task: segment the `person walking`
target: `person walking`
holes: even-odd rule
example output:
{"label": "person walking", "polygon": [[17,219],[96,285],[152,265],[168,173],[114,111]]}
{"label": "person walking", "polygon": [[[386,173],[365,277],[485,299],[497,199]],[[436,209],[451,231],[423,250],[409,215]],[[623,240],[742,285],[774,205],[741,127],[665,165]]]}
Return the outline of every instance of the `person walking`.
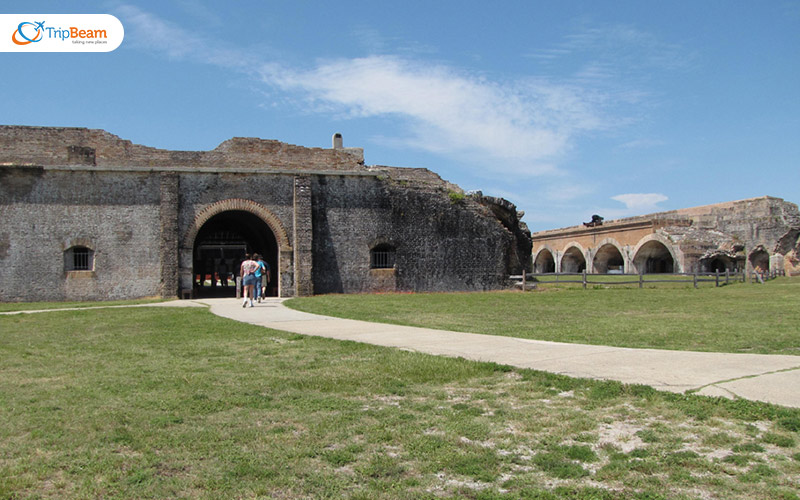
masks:
{"label": "person walking", "polygon": [[253,255],[253,259],[258,265],[255,272],[256,282],[254,286],[255,296],[258,303],[262,302],[261,292],[263,272],[265,270],[263,258],[257,253]]}
{"label": "person walking", "polygon": [[260,261],[263,265],[262,274],[262,282],[261,297],[267,297],[266,291],[270,282],[271,270],[270,266],[262,257]]}
{"label": "person walking", "polygon": [[228,268],[226,260],[223,257],[220,261],[218,269],[220,281],[221,286],[227,288],[228,284]]}
{"label": "person walking", "polygon": [[249,299],[250,307],[254,307],[253,299],[254,295],[254,289],[256,282],[255,270],[259,267],[257,262],[251,259],[249,254],[245,254],[245,258],[240,267],[240,275],[242,276],[243,290],[243,299],[242,308],[246,307]]}

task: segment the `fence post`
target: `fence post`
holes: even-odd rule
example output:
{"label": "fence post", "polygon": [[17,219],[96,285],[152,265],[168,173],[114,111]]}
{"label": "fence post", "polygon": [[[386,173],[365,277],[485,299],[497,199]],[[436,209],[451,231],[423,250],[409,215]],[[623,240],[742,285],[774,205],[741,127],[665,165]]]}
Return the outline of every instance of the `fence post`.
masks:
{"label": "fence post", "polygon": [[582,273],[582,277],[583,287],[585,290],[587,287],[587,283],[586,270],[584,269]]}
{"label": "fence post", "polygon": [[241,286],[242,280],[241,276],[236,276],[236,297],[237,299],[242,298],[242,291]]}
{"label": "fence post", "polygon": [[715,275],[716,281],[715,286],[718,287],[719,287],[719,269],[716,269],[716,271]]}
{"label": "fence post", "polygon": [[522,272],[522,291],[525,292],[526,290],[526,271],[523,267]]}
{"label": "fence post", "polygon": [[726,268],[726,272],[725,283],[727,285],[729,284],[730,272],[730,270]]}
{"label": "fence post", "polygon": [[693,282],[694,288],[698,289],[697,278],[697,271],[695,270],[693,274]]}
{"label": "fence post", "polygon": [[639,277],[639,288],[642,289],[643,287],[643,274],[640,270]]}

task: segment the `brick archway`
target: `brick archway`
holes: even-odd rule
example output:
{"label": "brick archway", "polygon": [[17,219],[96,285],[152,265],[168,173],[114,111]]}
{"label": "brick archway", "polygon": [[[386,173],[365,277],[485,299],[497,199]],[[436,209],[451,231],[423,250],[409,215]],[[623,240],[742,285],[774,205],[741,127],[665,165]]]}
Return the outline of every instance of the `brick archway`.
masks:
{"label": "brick archway", "polygon": [[545,245],[536,254],[533,259],[534,273],[552,273],[556,272],[556,263],[555,258],[556,252],[552,250],[549,246]]}
{"label": "brick archway", "polygon": [[573,241],[566,246],[560,258],[560,264],[558,268],[561,273],[579,273],[589,269],[587,269],[588,262],[587,262],[585,249],[578,243]]}
{"label": "brick archway", "polygon": [[287,231],[278,217],[265,207],[253,201],[244,199],[227,199],[209,205],[198,212],[181,240],[180,255],[180,272],[181,290],[191,290],[194,285],[194,262],[196,241],[201,234],[208,230],[203,228],[208,224],[218,224],[221,217],[229,217],[237,212],[252,218],[253,223],[265,225],[264,230],[269,230],[274,238],[273,243],[277,248],[277,254],[273,269],[273,281],[277,286],[278,296],[292,295],[294,288],[292,268],[293,264],[293,253]]}
{"label": "brick archway", "polygon": [[632,253],[632,261],[637,273],[649,273],[654,272],[661,273],[665,272],[670,273],[678,273],[683,272],[682,260],[682,256],[678,248],[667,238],[659,234],[655,233],[642,238],[636,246]]}
{"label": "brick archway", "polygon": [[270,228],[273,232],[277,240],[279,248],[281,252],[292,250],[286,231],[279,219],[269,210],[264,206],[250,200],[242,199],[229,199],[220,201],[208,206],[197,214],[193,222],[182,241],[182,248],[191,248],[199,231],[206,222],[214,216],[223,212],[232,211],[244,211],[252,213],[262,219]]}
{"label": "brick archway", "polygon": [[592,273],[601,274],[606,274],[610,272],[626,272],[629,266],[628,260],[622,246],[613,238],[605,238],[598,243],[594,248],[590,249],[590,255],[592,263]]}

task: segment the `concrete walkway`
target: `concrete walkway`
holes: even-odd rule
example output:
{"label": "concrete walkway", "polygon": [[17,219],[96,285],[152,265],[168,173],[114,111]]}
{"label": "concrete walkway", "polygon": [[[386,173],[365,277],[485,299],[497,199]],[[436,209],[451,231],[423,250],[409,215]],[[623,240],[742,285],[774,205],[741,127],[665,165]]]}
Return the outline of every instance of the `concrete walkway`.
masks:
{"label": "concrete walkway", "polygon": [[702,395],[758,400],[791,407],[800,407],[800,356],[710,353],[609,347],[530,340],[480,334],[464,333],[335,318],[294,311],[284,306],[281,299],[269,299],[253,308],[242,308],[240,300],[228,298],[169,302],[160,305],[187,306],[201,304],[209,305],[211,313],[238,321],[290,332],[358,342],[480,361],[486,361],[561,374],[573,377],[612,380],[630,384],[645,384],[660,390],[680,393],[693,390]]}
{"label": "concrete walkway", "polygon": [[[242,308],[240,299],[226,298],[187,300],[129,306],[104,306],[110,308],[143,307],[209,307],[214,314],[238,321],[300,334],[354,341],[427,353],[490,362],[566,375],[572,377],[619,381],[630,384],[645,384],[660,390],[681,393],[692,391],[702,395],[749,399],[800,408],[800,356],[711,353],[624,348],[539,341],[498,336],[456,332],[335,318],[294,311],[284,306],[283,299],[271,298],[253,308]],[[0,313],[4,315],[73,310],[78,308],[57,309]]]}

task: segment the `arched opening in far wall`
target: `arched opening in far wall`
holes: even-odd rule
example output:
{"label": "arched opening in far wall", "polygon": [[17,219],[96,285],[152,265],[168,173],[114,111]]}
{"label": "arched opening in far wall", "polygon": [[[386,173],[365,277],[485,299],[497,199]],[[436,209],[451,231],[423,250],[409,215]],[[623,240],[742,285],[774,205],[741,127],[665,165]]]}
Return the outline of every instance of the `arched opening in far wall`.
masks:
{"label": "arched opening in far wall", "polygon": [[564,253],[561,259],[561,272],[568,273],[582,273],[586,268],[586,261],[582,251],[577,246],[570,246]]}
{"label": "arched opening in far wall", "polygon": [[624,259],[621,252],[618,247],[610,243],[606,243],[599,248],[596,253],[593,260],[593,269],[594,273],[601,274],[615,273],[620,274],[624,272]]}
{"label": "arched opening in far wall", "polygon": [[725,273],[726,271],[731,272],[736,271],[738,263],[736,259],[728,255],[720,253],[717,253],[700,260],[701,270],[705,272],[709,272],[713,273],[716,272]]}
{"label": "arched opening in far wall", "polygon": [[278,267],[278,245],[274,234],[267,223],[253,213],[241,210],[229,210],[217,214],[207,220],[198,231],[193,244],[193,264],[192,277],[195,296],[232,297],[236,296],[236,278],[239,274],[239,266],[246,254],[259,253],[269,265],[271,272],[271,281],[267,287],[267,296],[277,296],[278,292],[276,274]]}
{"label": "arched opening in far wall", "polygon": [[674,258],[666,245],[656,240],[650,240],[640,246],[634,257],[634,264],[638,272],[645,274],[668,273],[673,273],[675,266]]}
{"label": "arched opening in far wall", "polygon": [[763,246],[759,246],[750,253],[749,257],[749,261],[751,265],[754,270],[765,271],[769,271],[770,267],[770,258],[769,253],[765,250]]}
{"label": "arched opening in far wall", "polygon": [[534,261],[534,273],[555,273],[555,260],[550,250],[545,248],[538,252]]}

